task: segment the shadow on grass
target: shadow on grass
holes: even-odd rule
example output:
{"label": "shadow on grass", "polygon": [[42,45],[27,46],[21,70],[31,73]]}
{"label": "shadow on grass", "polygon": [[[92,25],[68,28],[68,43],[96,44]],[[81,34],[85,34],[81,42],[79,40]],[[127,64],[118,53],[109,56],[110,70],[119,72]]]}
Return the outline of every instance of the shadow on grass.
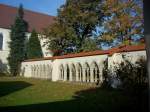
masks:
{"label": "shadow on grass", "polygon": [[73,97],[73,99],[68,101],[61,101],[45,103],[38,104],[34,104],[19,106],[2,107],[0,108],[0,112],[133,112],[134,110],[135,109],[130,107],[133,106],[133,107],[135,106],[130,103],[132,103],[129,97],[126,96],[121,92],[117,90],[109,90],[97,88],[92,88],[94,89],[90,89],[82,91],[77,92]]}
{"label": "shadow on grass", "polygon": [[0,97],[7,95],[19,90],[23,89],[32,85],[32,84],[22,81],[6,81],[4,82],[0,82]]}

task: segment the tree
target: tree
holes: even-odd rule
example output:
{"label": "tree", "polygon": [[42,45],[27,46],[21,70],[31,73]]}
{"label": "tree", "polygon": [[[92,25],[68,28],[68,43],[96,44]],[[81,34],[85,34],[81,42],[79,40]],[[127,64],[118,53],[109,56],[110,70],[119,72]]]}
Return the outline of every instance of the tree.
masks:
{"label": "tree", "polygon": [[53,25],[46,29],[44,35],[49,38],[49,41],[47,42],[51,50],[61,50],[63,51],[61,54],[73,52],[78,52],[83,51],[82,46],[82,45],[86,39],[91,37],[96,30],[96,26],[100,23],[100,20],[102,15],[99,6],[100,8],[100,0],[67,0],[65,5],[62,5],[58,11],[58,18],[57,16],[56,21]]}
{"label": "tree", "polygon": [[24,15],[23,7],[21,4],[18,10],[18,15],[17,15],[14,23],[11,27],[10,41],[9,45],[10,49],[10,53],[8,59],[8,61],[10,69],[10,73],[14,76],[18,75],[20,70],[21,63],[25,58],[25,53],[26,55],[25,50],[26,52],[25,45],[26,36],[25,33],[27,32],[28,28],[27,22],[23,19]]}
{"label": "tree", "polygon": [[119,43],[124,44],[130,45],[135,38],[143,38],[143,22],[142,5],[142,0],[105,0],[107,1],[103,1],[102,6],[103,11],[104,15],[103,22],[104,27],[104,31],[100,37],[102,37],[100,38],[106,42],[106,43],[111,44],[115,42],[117,42],[115,45]]}
{"label": "tree", "polygon": [[31,38],[30,36],[28,43],[27,44],[27,57],[28,59],[35,58],[41,58],[43,56],[41,47],[40,42],[38,36],[38,35],[34,29],[31,34]]}
{"label": "tree", "polygon": [[98,47],[96,40],[97,39],[87,38],[86,38],[83,43],[81,47],[81,50],[84,51],[91,51],[99,49],[97,48],[101,49],[99,48],[101,47]]}

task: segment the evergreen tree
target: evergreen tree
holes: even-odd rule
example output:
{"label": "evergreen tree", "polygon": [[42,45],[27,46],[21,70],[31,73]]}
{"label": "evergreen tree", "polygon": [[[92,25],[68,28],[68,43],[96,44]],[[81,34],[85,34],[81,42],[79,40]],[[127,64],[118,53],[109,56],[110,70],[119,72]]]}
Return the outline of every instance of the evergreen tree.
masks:
{"label": "evergreen tree", "polygon": [[10,73],[14,76],[18,75],[20,70],[21,63],[25,58],[25,53],[26,55],[25,50],[26,52],[25,47],[26,34],[28,27],[27,22],[23,19],[24,15],[23,7],[21,4],[18,10],[18,15],[17,15],[14,23],[11,27],[11,29],[10,40],[11,40],[9,44],[10,49],[10,53],[8,59],[8,61],[10,69]]}
{"label": "evergreen tree", "polygon": [[41,58],[43,56],[41,47],[37,32],[34,30],[33,30],[31,34],[31,38],[30,36],[28,43],[27,44],[27,57],[28,59],[35,58]]}

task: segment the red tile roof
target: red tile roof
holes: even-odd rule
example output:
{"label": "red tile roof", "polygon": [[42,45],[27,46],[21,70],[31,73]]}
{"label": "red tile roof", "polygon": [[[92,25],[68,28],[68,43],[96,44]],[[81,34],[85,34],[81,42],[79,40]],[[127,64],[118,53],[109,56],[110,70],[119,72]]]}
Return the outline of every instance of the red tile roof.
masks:
{"label": "red tile roof", "polygon": [[70,54],[59,56],[50,57],[44,58],[33,59],[25,60],[25,62],[35,61],[50,60],[59,59],[72,58],[79,57],[90,56],[99,55],[103,55],[108,54],[106,55],[111,55],[115,53],[128,52],[136,51],[140,51],[145,50],[145,45],[140,45],[136,46],[124,46],[108,49],[110,50],[99,50],[88,52],[84,52],[72,54]]}
{"label": "red tile roof", "polygon": [[[24,19],[28,22],[29,26],[29,27],[28,31],[31,32],[34,28],[37,32],[41,33],[39,32],[42,32],[42,29],[48,26],[54,22],[54,18],[55,18],[54,16],[50,16],[45,14],[40,13],[27,10],[24,10]],[[18,11],[16,7],[9,6],[2,4],[0,4],[0,27],[3,28],[10,29],[10,27],[14,22],[15,16],[16,18],[17,11]]]}

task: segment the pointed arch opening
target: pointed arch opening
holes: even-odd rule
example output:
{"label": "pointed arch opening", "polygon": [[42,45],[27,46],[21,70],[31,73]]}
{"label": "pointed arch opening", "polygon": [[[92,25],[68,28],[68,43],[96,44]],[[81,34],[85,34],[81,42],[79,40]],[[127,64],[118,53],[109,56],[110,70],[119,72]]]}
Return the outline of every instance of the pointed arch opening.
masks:
{"label": "pointed arch opening", "polygon": [[76,81],[76,68],[74,64],[71,64],[71,68],[72,76],[72,81]]}
{"label": "pointed arch opening", "polygon": [[86,62],[84,66],[85,68],[85,82],[90,82],[90,67],[88,63]]}
{"label": "pointed arch opening", "polygon": [[93,80],[94,82],[98,82],[99,80],[99,69],[98,64],[94,61],[91,65],[92,74],[90,75],[93,75]]}
{"label": "pointed arch opening", "polygon": [[76,68],[77,76],[77,80],[80,82],[84,81],[83,80],[82,65],[79,63],[77,63]]}
{"label": "pointed arch opening", "polygon": [[64,68],[62,64],[61,64],[59,68],[60,71],[59,80],[62,80],[63,82],[64,78]]}

